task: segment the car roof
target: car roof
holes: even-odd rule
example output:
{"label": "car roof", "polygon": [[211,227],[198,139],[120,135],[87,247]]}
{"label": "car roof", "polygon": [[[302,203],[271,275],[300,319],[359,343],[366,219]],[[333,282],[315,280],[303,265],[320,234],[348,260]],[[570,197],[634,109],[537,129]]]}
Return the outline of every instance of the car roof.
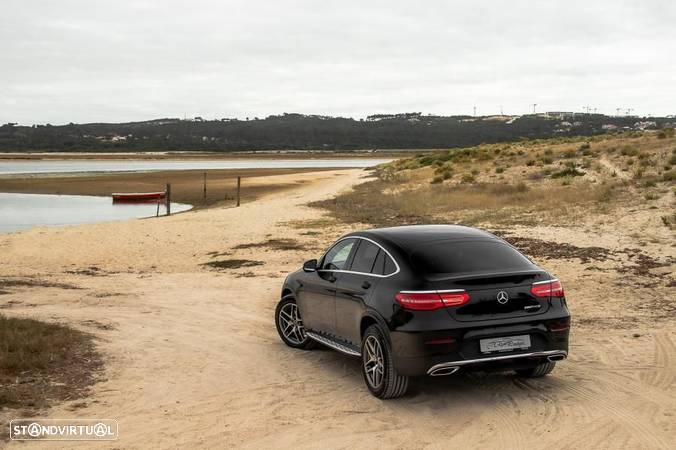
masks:
{"label": "car roof", "polygon": [[470,227],[455,225],[409,225],[407,226],[402,226],[372,229],[353,233],[347,236],[360,236],[370,238],[379,242],[391,243],[409,252],[419,245],[437,241],[441,241],[475,239],[500,239],[492,234],[485,231]]}

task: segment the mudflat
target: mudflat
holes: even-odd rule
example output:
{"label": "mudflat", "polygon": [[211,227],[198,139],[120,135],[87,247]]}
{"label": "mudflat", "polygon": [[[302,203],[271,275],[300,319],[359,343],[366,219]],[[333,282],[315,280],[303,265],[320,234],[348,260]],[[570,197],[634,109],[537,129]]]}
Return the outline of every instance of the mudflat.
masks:
{"label": "mudflat", "polygon": [[[83,401],[58,403],[40,416],[59,418],[78,417],[119,419],[120,441],[100,444],[102,448],[238,447],[243,448],[671,448],[676,440],[676,323],[672,312],[654,315],[642,307],[660,307],[653,297],[674,295],[672,290],[621,282],[624,275],[597,261],[598,271],[573,255],[555,255],[537,262],[563,279],[573,317],[570,356],[548,378],[524,380],[509,374],[480,374],[415,380],[407,397],[383,402],[369,395],[361,379],[359,362],[328,350],[300,351],[286,347],[277,336],[273,315],[285,275],[319,253],[334,239],[363,225],[338,223],[307,203],[327,199],[365,180],[364,170],[337,170],[269,176],[268,183],[290,186],[283,191],[265,193],[238,208],[209,208],[168,217],[48,229],[42,228],[0,236],[0,270],[5,277],[45,281],[8,290],[0,299],[3,314],[63,323],[95,335],[104,360],[104,377]],[[663,224],[642,210],[617,209],[596,231],[579,222],[560,227],[521,225],[508,229],[513,236],[612,250],[628,243],[636,226],[650,234]],[[18,411],[0,410],[0,422],[19,416]],[[53,448],[53,442],[32,442],[31,447]],[[69,442],[71,448],[87,447],[87,443]],[[81,289],[61,289],[59,283]]]}
{"label": "mudflat", "polygon": [[[323,171],[332,169],[313,168],[311,169],[259,169],[179,170],[142,172],[104,173],[15,175],[0,177],[0,192],[46,194],[109,196],[114,192],[149,192],[164,191],[167,183],[172,184],[172,201],[190,204],[197,208],[215,204],[232,205],[236,197],[236,177],[242,177],[241,195],[245,202],[267,193],[293,187],[298,183],[293,177],[279,178],[271,177],[275,175],[298,174]],[[204,196],[204,176],[206,172],[207,192]]]}

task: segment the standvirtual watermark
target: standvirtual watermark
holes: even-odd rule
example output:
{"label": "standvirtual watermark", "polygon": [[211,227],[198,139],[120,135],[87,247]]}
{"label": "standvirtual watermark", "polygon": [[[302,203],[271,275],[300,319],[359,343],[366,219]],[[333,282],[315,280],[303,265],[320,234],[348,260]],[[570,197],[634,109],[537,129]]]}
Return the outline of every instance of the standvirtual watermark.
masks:
{"label": "standvirtual watermark", "polygon": [[116,440],[118,437],[118,422],[114,419],[49,419],[34,418],[30,419],[18,419],[10,421],[10,440],[57,440],[61,441],[84,440]]}

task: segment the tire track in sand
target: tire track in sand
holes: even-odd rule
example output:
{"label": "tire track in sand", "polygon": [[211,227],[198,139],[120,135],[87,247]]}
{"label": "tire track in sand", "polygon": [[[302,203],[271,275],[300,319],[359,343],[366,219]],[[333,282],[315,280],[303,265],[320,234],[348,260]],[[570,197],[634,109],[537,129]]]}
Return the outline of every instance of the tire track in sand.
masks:
{"label": "tire track in sand", "polygon": [[567,391],[577,397],[587,402],[580,402],[579,406],[587,410],[595,408],[599,408],[606,412],[611,414],[633,429],[636,434],[636,438],[642,443],[648,444],[653,448],[668,449],[672,448],[658,434],[658,430],[654,428],[653,424],[647,424],[641,421],[637,420],[635,414],[606,400],[602,393],[595,393],[586,388],[559,383],[560,388]]}
{"label": "tire track in sand", "polygon": [[650,372],[642,372],[640,375],[641,380],[645,383],[660,389],[668,389],[673,388],[676,377],[676,369],[672,360],[672,355],[676,354],[676,347],[670,338],[667,333],[660,333],[655,336],[655,365]]}

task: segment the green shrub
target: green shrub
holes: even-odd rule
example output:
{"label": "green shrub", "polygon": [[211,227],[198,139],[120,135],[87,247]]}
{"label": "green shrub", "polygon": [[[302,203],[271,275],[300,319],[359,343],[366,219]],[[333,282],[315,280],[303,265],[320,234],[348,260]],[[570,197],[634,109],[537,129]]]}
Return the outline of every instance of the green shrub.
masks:
{"label": "green shrub", "polygon": [[674,128],[665,128],[659,131],[657,135],[658,139],[662,139],[674,137],[675,133],[675,132]]}
{"label": "green shrub", "polygon": [[535,164],[535,160],[528,160],[526,163],[526,165],[530,167],[530,166],[534,166]]}
{"label": "green shrub", "polygon": [[446,172],[452,172],[452,167],[451,163],[447,162],[437,167],[434,172],[436,174],[442,174]]}
{"label": "green shrub", "polygon": [[469,173],[466,173],[462,175],[461,180],[464,183],[471,183],[475,182],[475,178],[473,174]]}
{"label": "green shrub", "polygon": [[504,167],[496,167],[495,169],[495,173],[499,174],[504,172]]}
{"label": "green shrub", "polygon": [[443,182],[443,177],[441,175],[437,175],[432,179],[431,184],[438,184]]}
{"label": "green shrub", "polygon": [[568,177],[581,176],[585,175],[585,172],[579,171],[577,168],[573,167],[567,167],[562,170],[554,173],[552,174],[552,178],[557,178]]}
{"label": "green shrub", "polygon": [[633,146],[627,145],[622,148],[621,153],[622,155],[627,156],[635,156],[639,153],[637,149]]}

